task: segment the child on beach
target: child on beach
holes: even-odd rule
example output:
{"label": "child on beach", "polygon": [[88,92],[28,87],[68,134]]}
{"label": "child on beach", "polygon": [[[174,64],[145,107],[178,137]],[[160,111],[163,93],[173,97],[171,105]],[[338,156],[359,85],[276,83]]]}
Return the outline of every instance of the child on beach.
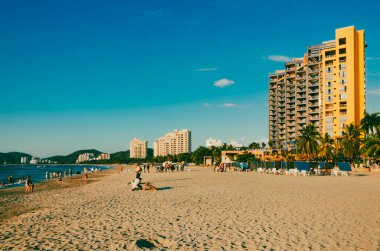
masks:
{"label": "child on beach", "polygon": [[34,184],[33,184],[30,176],[27,176],[27,178],[25,182],[25,192],[33,192],[34,188]]}

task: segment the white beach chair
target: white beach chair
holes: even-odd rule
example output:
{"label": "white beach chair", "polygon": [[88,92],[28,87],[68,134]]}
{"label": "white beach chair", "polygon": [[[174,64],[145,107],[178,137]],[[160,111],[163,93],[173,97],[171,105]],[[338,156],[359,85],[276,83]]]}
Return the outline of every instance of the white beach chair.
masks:
{"label": "white beach chair", "polygon": [[348,172],[346,171],[340,171],[341,176],[348,176]]}
{"label": "white beach chair", "polygon": [[305,171],[307,170],[301,170],[300,175],[303,176],[308,176],[307,172]]}
{"label": "white beach chair", "polygon": [[272,168],[271,172],[272,174],[276,174],[277,171],[276,168]]}
{"label": "white beach chair", "polygon": [[257,172],[260,173],[264,172],[263,171],[263,168],[259,167],[261,168],[257,168]]}
{"label": "white beach chair", "polygon": [[332,169],[331,176],[338,176],[338,170],[334,169],[333,171]]}

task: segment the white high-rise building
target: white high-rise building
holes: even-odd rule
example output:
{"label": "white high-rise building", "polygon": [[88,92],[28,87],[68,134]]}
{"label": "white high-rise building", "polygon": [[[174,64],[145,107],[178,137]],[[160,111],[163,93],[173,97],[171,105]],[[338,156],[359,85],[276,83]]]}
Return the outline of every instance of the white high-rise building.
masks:
{"label": "white high-rise building", "polygon": [[175,130],[158,139],[154,144],[154,156],[158,156],[177,155],[181,153],[187,153],[191,152],[191,130],[185,129],[181,130]]}
{"label": "white high-rise building", "polygon": [[25,164],[29,162],[29,158],[27,157],[21,157],[21,164]]}
{"label": "white high-rise building", "polygon": [[108,153],[104,153],[100,154],[97,158],[97,160],[109,160],[110,158],[110,154]]}
{"label": "white high-rise building", "polygon": [[36,157],[32,157],[31,162],[30,160],[30,164],[39,164],[41,162],[40,158]]}
{"label": "white high-rise building", "polygon": [[147,141],[142,141],[141,139],[137,138],[133,138],[130,142],[130,158],[134,158],[145,159],[147,156]]}
{"label": "white high-rise building", "polygon": [[94,154],[92,153],[85,153],[80,155],[79,155],[77,160],[76,163],[79,163],[92,160],[94,158]]}
{"label": "white high-rise building", "polygon": [[213,147],[221,147],[222,145],[222,141],[218,139],[217,139],[210,138],[206,140],[206,147],[210,148]]}

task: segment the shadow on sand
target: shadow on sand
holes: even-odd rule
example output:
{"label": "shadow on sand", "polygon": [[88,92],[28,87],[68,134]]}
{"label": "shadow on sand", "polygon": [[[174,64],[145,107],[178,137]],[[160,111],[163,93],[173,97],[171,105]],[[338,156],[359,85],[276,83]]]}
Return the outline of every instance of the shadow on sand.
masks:
{"label": "shadow on sand", "polygon": [[159,191],[168,190],[174,189],[173,188],[175,187],[161,187],[156,189]]}

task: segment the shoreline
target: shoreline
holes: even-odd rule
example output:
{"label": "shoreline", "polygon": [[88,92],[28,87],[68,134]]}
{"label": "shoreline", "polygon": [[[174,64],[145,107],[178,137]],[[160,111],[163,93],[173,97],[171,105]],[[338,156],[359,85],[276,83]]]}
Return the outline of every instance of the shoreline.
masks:
{"label": "shoreline", "polygon": [[[0,187],[0,196],[2,191],[8,190],[12,189],[23,188],[25,183],[25,180],[20,183],[17,183],[20,181],[16,181],[11,185],[7,184],[3,187]],[[46,182],[55,181],[57,180],[55,179],[39,179],[41,180],[34,181],[32,182],[36,185],[40,185]],[[113,165],[104,165],[98,164],[96,165],[86,165],[89,166],[97,166],[106,167],[106,169],[100,171],[103,172],[107,171],[113,168]],[[82,166],[84,165],[68,164],[51,164],[48,166],[53,166],[57,167],[62,166]],[[81,176],[81,174],[74,173],[73,172],[72,177],[67,176],[63,178],[62,177],[62,182],[65,179],[77,177],[75,176]],[[35,165],[25,164],[25,166],[28,166],[37,167],[41,165]],[[23,164],[14,164],[12,165],[19,166],[23,166]],[[1,165],[0,167],[3,166],[9,166],[7,165]],[[48,165],[44,165],[42,166],[46,166]]]}
{"label": "shoreline", "polygon": [[5,222],[12,218],[38,209],[38,206],[33,206],[29,207],[22,206],[23,203],[28,196],[32,194],[56,190],[66,189],[84,186],[93,183],[98,182],[105,177],[121,171],[120,170],[122,165],[116,164],[106,166],[110,168],[99,172],[93,173],[88,174],[88,180],[83,180],[81,174],[75,175],[71,177],[66,177],[61,180],[63,181],[57,181],[56,179],[50,180],[45,180],[34,183],[35,185],[33,193],[25,193],[25,189],[24,185],[15,187],[4,188],[0,189],[0,223]]}

